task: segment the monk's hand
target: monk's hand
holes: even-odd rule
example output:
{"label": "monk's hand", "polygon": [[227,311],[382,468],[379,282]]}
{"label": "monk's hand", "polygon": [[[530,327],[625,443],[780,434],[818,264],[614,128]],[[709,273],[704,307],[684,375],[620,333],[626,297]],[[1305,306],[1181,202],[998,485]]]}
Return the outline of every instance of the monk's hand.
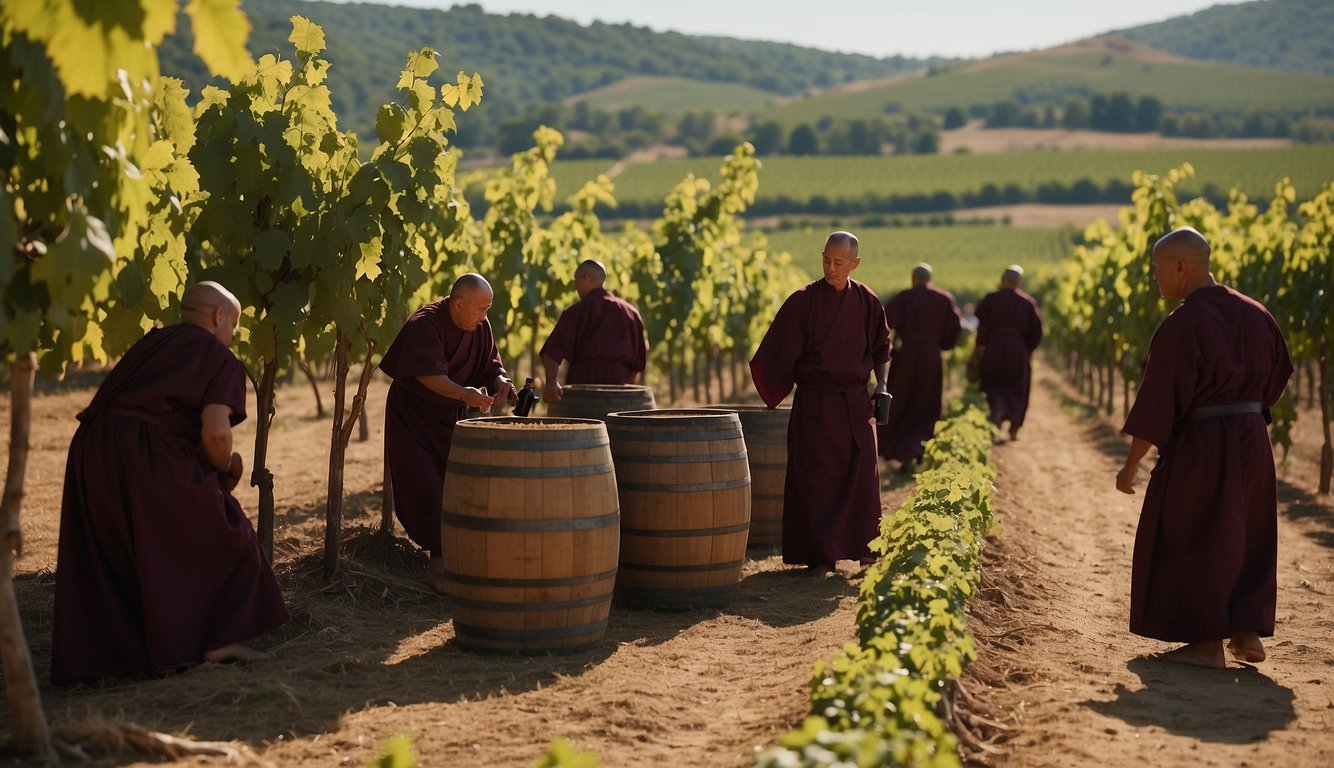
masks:
{"label": "monk's hand", "polygon": [[230,491],[234,489],[239,483],[243,475],[243,462],[239,453],[233,452],[229,460],[227,467],[221,473],[224,486]]}
{"label": "monk's hand", "polygon": [[512,381],[506,377],[502,376],[497,378],[497,392],[493,399],[493,405],[498,405],[506,401],[512,403],[517,403],[517,392],[514,387]]}
{"label": "monk's hand", "polygon": [[485,388],[465,387],[462,398],[463,402],[468,406],[480,409],[484,413],[488,413],[493,401],[491,396]]}
{"label": "monk's hand", "polygon": [[1116,486],[1118,490],[1124,493],[1134,495],[1135,491],[1134,485],[1138,470],[1138,463],[1124,465],[1117,475],[1116,482]]}
{"label": "monk's hand", "polygon": [[548,403],[553,402],[558,402],[562,399],[563,393],[563,389],[559,382],[554,379],[547,383],[543,391],[543,396]]}

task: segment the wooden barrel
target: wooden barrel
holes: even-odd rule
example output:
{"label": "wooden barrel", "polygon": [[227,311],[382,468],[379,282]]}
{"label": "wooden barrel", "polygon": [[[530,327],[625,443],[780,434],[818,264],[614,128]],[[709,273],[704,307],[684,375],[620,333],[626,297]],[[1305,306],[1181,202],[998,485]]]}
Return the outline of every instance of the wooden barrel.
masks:
{"label": "wooden barrel", "polygon": [[463,647],[480,651],[573,652],[597,645],[605,635],[617,567],[620,529],[616,482],[605,424],[594,420],[503,417],[464,419],[455,425],[446,472],[441,519],[442,557],[456,636]]}
{"label": "wooden barrel", "polygon": [[710,409],[729,410],[737,413],[742,426],[752,481],[751,488],[752,510],[748,548],[772,549],[781,547],[783,501],[787,462],[787,433],[791,409],[787,406],[771,409],[763,405],[745,404],[706,405]]}
{"label": "wooden barrel", "polygon": [[620,568],[616,584],[617,598],[626,605],[671,610],[722,603],[736,587],[744,560],[750,519],[750,477],[740,422],[736,413],[698,409],[608,413],[607,425],[617,477],[622,519]]}
{"label": "wooden barrel", "polygon": [[546,403],[546,414],[551,417],[596,419],[605,420],[606,415],[613,412],[651,410],[657,407],[651,388],[646,386],[634,385],[570,385],[563,388],[561,401]]}

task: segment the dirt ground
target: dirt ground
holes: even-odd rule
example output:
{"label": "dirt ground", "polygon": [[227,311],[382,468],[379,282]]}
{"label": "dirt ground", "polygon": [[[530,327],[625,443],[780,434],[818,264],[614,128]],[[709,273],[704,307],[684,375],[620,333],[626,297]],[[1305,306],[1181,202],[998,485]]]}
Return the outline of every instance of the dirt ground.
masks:
{"label": "dirt ground", "polygon": [[[314,395],[306,384],[281,388],[270,452],[277,493],[276,567],[293,620],[255,645],[276,652],[277,661],[245,666],[204,665],[166,678],[69,689],[49,687],[50,629],[60,498],[66,454],[77,414],[92,396],[87,375],[36,398],[24,522],[26,548],[14,580],[47,711],[57,728],[105,717],[200,740],[239,742],[272,764],[283,766],[366,765],[395,733],[411,736],[423,765],[528,766],[558,737],[595,754],[605,766],[665,764],[746,766],[755,747],[768,747],[806,714],[811,666],[854,638],[857,580],[811,578],[773,556],[747,561],[737,594],[725,608],[671,613],[612,609],[607,639],[593,651],[569,656],[474,655],[456,646],[446,601],[426,591],[419,579],[426,558],[402,537],[387,545],[373,532],[380,520],[382,484],[381,430],[385,385],[377,380],[371,395],[371,438],[349,446],[343,572],[328,586],[319,578],[330,421],[315,419]],[[897,476],[885,478],[885,503],[892,511],[910,490]],[[253,452],[254,418],[238,429],[237,446],[248,461]],[[237,495],[254,517],[256,490],[241,486]],[[0,707],[0,740],[8,741],[9,709]],[[8,434],[8,399],[0,407],[0,427]],[[220,758],[194,757],[182,764],[221,764]],[[100,764],[140,764],[129,757]]]}
{"label": "dirt ground", "polygon": [[1128,634],[1131,550],[1152,455],[1144,461],[1134,497],[1117,492],[1113,481],[1126,453],[1118,414],[1111,420],[1093,412],[1047,368],[1038,371],[1028,422],[1016,442],[998,445],[994,453],[999,471],[994,508],[1003,533],[986,554],[987,603],[976,607],[980,659],[962,683],[968,698],[984,701],[995,726],[980,729],[997,740],[1001,753],[986,756],[988,764],[1007,766],[1334,766],[1334,498],[1316,495],[1319,434],[1314,419],[1299,422],[1294,430],[1297,444],[1280,470],[1278,609],[1276,635],[1266,641],[1268,660],[1255,666],[1235,663],[1227,671],[1174,666],[1146,658],[1174,646]]}
{"label": "dirt ground", "polygon": [[[44,704],[56,726],[122,719],[165,732],[249,746],[261,761],[284,766],[365,765],[395,733],[412,736],[423,765],[529,766],[555,737],[596,754],[605,766],[658,765],[741,766],[805,714],[810,667],[853,637],[857,581],[807,578],[772,557],[748,561],[736,596],[726,608],[678,613],[613,610],[607,638],[595,651],[569,656],[479,656],[460,650],[454,641],[447,605],[416,581],[425,559],[400,537],[388,546],[372,532],[380,515],[382,383],[372,393],[371,440],[350,446],[343,572],[328,586],[319,579],[329,421],[316,419],[313,396],[304,384],[281,389],[272,449],[278,492],[277,569],[294,619],[257,645],[276,651],[279,660],[247,667],[206,665],[167,678],[70,689],[43,688]],[[988,548],[985,585],[973,614],[980,656],[962,682],[963,695],[982,764],[1008,766],[1334,765],[1334,506],[1314,494],[1318,437],[1310,420],[1296,426],[1297,445],[1281,470],[1279,624],[1265,663],[1219,671],[1172,667],[1145,657],[1170,646],[1127,633],[1130,551],[1141,498],[1116,493],[1112,479],[1126,447],[1114,421],[1095,414],[1048,369],[1039,367],[1028,423],[1017,442],[998,445],[996,511],[1002,534]],[[75,379],[36,400],[25,526],[27,549],[15,581],[39,676],[48,674],[51,606],[62,472],[75,415],[91,395],[89,379]],[[891,511],[910,490],[899,477],[886,474],[884,504]],[[237,440],[244,455],[251,453],[254,421],[245,423]],[[217,766],[221,758],[194,757],[180,763]],[[253,488],[239,494],[248,510],[257,507]],[[127,757],[98,764],[152,764]],[[0,714],[0,739],[10,728],[6,710]],[[8,403],[0,407],[0,427],[8,423]]]}

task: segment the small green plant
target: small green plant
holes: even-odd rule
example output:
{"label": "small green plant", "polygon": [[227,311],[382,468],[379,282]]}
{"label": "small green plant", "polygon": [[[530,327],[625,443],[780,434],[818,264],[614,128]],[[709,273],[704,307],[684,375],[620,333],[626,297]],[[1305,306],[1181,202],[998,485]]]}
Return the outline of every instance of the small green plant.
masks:
{"label": "small green plant", "polygon": [[383,753],[370,764],[371,768],[417,768],[418,760],[414,750],[412,738],[406,735],[400,734],[392,737],[386,742]]}
{"label": "small green plant", "polygon": [[600,768],[600,763],[593,753],[578,751],[571,746],[568,741],[562,738],[554,741],[548,748],[547,752],[533,764],[533,768]]}

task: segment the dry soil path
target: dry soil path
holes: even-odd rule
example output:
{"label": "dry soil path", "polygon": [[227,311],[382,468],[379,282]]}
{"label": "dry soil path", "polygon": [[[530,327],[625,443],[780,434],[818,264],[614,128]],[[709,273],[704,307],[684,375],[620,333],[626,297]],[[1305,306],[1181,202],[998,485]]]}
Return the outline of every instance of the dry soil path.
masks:
{"label": "dry soil path", "polygon": [[[994,453],[999,470],[995,508],[1004,533],[988,561],[993,596],[1003,592],[1010,607],[979,630],[981,661],[964,686],[990,702],[992,718],[1007,725],[1003,753],[986,761],[1005,766],[1334,766],[1334,508],[1329,497],[1314,496],[1316,444],[1310,420],[1300,430],[1292,461],[1280,469],[1279,586],[1276,636],[1268,641],[1269,659],[1260,665],[1214,670],[1176,666],[1145,658],[1172,646],[1127,633],[1131,554],[1142,495],[1129,496],[1115,491],[1114,478],[1126,447],[1115,423],[1093,413],[1049,369],[1038,369],[1029,420],[1017,441],[997,446]],[[978,679],[1009,680],[1005,690],[987,689]],[[1152,453],[1141,472],[1137,489],[1142,494]]]}

